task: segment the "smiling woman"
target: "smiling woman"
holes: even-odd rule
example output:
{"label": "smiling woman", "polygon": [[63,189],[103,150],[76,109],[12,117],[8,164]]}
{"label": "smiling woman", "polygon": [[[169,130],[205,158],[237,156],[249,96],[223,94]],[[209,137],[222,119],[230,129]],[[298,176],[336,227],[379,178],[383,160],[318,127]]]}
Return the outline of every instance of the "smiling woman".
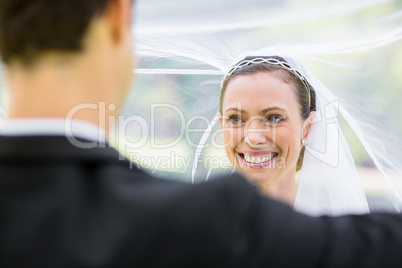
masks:
{"label": "smiling woman", "polygon": [[[364,213],[369,211],[364,193],[356,175],[356,171],[346,142],[338,143],[340,136],[325,136],[317,126],[313,127],[321,118],[321,114],[317,115],[318,120],[314,120],[316,113],[316,92],[304,76],[287,62],[283,57],[271,56],[266,57],[254,56],[243,59],[232,68],[223,79],[221,92],[220,107],[220,121],[226,153],[235,170],[247,177],[249,181],[258,186],[262,192],[278,199],[292,206],[301,211],[316,215],[321,214]],[[326,137],[325,144],[338,145],[334,150],[328,150],[330,157],[323,157],[313,152],[313,147],[308,148],[308,161],[303,163],[306,147],[313,143],[318,134]],[[338,177],[338,187],[333,187],[330,177],[331,173],[339,175],[338,170],[349,185],[353,185],[352,190],[346,191],[341,187],[342,179]],[[341,157],[348,163],[333,165],[329,160],[334,157]],[[307,171],[298,180],[298,173],[306,166]],[[322,107],[326,113],[332,110],[327,107]],[[341,202],[345,198],[354,202]],[[345,153],[345,157],[336,154],[340,152]],[[315,171],[313,174],[308,172],[311,168]]]}

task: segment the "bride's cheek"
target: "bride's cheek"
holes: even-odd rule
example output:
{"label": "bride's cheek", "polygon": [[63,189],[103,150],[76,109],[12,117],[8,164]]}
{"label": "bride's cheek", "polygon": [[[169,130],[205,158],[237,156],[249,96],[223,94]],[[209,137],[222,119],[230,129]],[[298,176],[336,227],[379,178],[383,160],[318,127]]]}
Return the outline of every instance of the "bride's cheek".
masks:
{"label": "bride's cheek", "polygon": [[230,129],[226,131],[228,132],[223,133],[223,139],[225,146],[225,147],[229,147],[233,149],[234,149],[240,146],[241,140],[241,134],[240,136],[237,130],[233,128]]}
{"label": "bride's cheek", "polygon": [[226,150],[227,147],[230,147],[231,143],[231,141],[230,134],[226,131],[222,131],[222,136],[223,144]]}

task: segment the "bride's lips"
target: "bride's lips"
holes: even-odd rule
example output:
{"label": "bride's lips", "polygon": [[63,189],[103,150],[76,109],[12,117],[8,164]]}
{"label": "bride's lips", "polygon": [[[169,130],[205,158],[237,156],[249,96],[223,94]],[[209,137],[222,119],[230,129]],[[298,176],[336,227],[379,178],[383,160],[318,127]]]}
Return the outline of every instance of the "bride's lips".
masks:
{"label": "bride's lips", "polygon": [[241,152],[237,153],[238,156],[243,164],[247,167],[256,169],[260,169],[265,168],[271,165],[276,158],[277,158],[278,154],[277,152],[261,151],[257,152]]}

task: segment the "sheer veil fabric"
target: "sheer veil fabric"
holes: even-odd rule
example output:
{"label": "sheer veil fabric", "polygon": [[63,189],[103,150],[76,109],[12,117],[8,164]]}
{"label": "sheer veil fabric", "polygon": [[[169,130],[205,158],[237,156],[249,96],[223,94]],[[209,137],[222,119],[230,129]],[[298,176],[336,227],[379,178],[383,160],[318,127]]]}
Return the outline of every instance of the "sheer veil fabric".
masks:
{"label": "sheer veil fabric", "polygon": [[316,102],[317,112],[308,137],[303,164],[298,183],[298,190],[294,206],[296,210],[312,215],[340,215],[349,213],[358,214],[368,213],[369,209],[364,190],[358,176],[353,158],[345,138],[339,126],[338,118],[340,113],[348,113],[340,107],[339,102],[329,89],[313,76],[299,63],[292,59],[288,58],[286,60],[304,76],[316,91]]}
{"label": "sheer veil fabric", "polygon": [[[128,97],[120,119],[116,121],[116,131],[110,133],[111,143],[138,166],[149,171],[192,183],[197,183],[211,179],[217,174],[233,172],[225,156],[217,118],[219,106],[220,84],[223,76],[233,64],[248,55],[268,56],[275,55],[284,57],[291,65],[302,73],[317,92],[317,114],[308,139],[302,170],[299,177],[295,209],[313,215],[329,214],[362,213],[377,210],[400,211],[402,207],[402,123],[400,119],[402,98],[402,81],[400,75],[402,56],[402,2],[398,0],[284,0],[226,0],[222,1],[170,0],[137,0],[133,15],[133,33],[138,64],[134,71],[137,83]],[[0,118],[6,117],[7,101],[6,86],[1,78]]]}
{"label": "sheer veil fabric", "polygon": [[[191,158],[190,164],[180,171],[184,180],[195,183],[210,179],[217,173],[234,171],[229,167],[218,169],[210,167],[205,159],[208,154],[224,158],[223,147],[218,150],[210,150],[219,138],[218,110],[221,79],[234,63],[249,55],[263,56],[276,55],[285,57],[288,62],[305,76],[317,92],[317,115],[309,136],[302,170],[299,177],[295,209],[313,215],[339,215],[347,213],[367,213],[371,210],[388,210],[398,212],[402,207],[401,191],[399,184],[401,179],[402,155],[395,148],[402,143],[397,137],[402,132],[400,127],[385,130],[384,126],[397,119],[396,113],[386,112],[388,123],[380,122],[381,115],[373,112],[377,108],[367,104],[373,99],[373,92],[381,90],[364,83],[377,74],[382,80],[388,71],[378,66],[378,59],[384,59],[384,51],[400,52],[402,35],[400,3],[386,0],[349,2],[341,0],[327,1],[221,1],[175,1],[167,3],[156,0],[153,5],[139,0],[135,30],[137,45],[136,50],[139,57],[139,66],[135,71],[138,78],[146,83],[152,80],[165,81],[164,85],[155,84],[155,90],[166,96],[164,101],[177,105],[188,121],[197,116],[205,118],[201,122],[191,121],[190,127],[197,128],[198,132],[188,136],[185,142],[188,146],[184,153]],[[154,129],[160,137],[178,136],[178,132],[167,126],[177,122],[170,113],[162,113],[153,121],[157,123]],[[374,179],[357,174],[355,161],[361,166],[368,166],[376,174]],[[363,165],[359,154],[348,148],[358,142],[365,155]],[[368,204],[362,185],[374,181]],[[397,76],[386,76],[396,80],[386,83],[396,90]],[[127,112],[137,103],[133,96],[127,107]],[[299,63],[306,63],[314,69],[309,72]],[[379,199],[376,193],[379,188],[383,189]],[[135,90],[142,91],[141,81]],[[179,123],[179,129],[189,128]],[[351,81],[362,85],[351,85]],[[384,99],[389,105],[393,101]],[[171,147],[166,150],[179,151]],[[152,152],[151,147],[145,154]],[[349,137],[344,136],[345,129]],[[147,101],[155,103],[155,99]],[[156,170],[163,173],[163,169]]]}

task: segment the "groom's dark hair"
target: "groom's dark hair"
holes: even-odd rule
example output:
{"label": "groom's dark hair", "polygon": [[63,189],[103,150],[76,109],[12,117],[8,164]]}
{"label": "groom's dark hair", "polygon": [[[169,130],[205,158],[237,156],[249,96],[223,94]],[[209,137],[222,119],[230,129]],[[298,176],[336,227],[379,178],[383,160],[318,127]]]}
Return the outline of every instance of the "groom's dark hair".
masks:
{"label": "groom's dark hair", "polygon": [[95,17],[105,11],[108,5],[112,0],[0,0],[0,53],[4,63],[8,64],[13,60],[19,60],[26,64],[34,61],[42,53],[47,51],[66,52],[79,52],[82,48],[83,38],[90,23]]}

